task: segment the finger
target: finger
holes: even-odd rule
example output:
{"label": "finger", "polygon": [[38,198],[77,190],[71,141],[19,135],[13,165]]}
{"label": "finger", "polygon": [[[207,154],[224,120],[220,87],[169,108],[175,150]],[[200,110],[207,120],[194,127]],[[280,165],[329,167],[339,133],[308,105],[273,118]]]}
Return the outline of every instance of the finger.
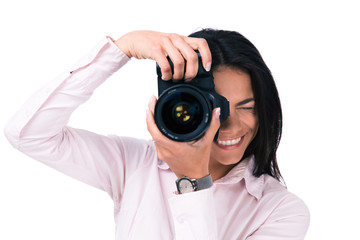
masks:
{"label": "finger", "polygon": [[157,63],[159,66],[161,70],[161,75],[162,80],[166,80],[165,81],[173,79],[172,78],[172,71],[168,60],[166,56],[166,54],[161,51],[156,51],[154,54],[154,59]]}
{"label": "finger", "polygon": [[206,142],[212,142],[215,136],[215,135],[220,127],[220,118],[219,120],[220,112],[220,108],[218,107],[219,108],[215,108],[212,113],[212,117],[210,125],[208,129],[202,139]]}
{"label": "finger", "polygon": [[198,56],[197,54],[191,46],[185,41],[183,36],[175,35],[173,35],[171,39],[174,45],[178,50],[186,61],[186,67],[184,77],[184,79],[188,81],[192,79],[197,75],[198,71]]}
{"label": "finger", "polygon": [[154,112],[154,111],[156,103],[157,100],[155,96],[151,96],[151,97],[148,104],[148,108],[153,114]]}
{"label": "finger", "polygon": [[206,71],[210,71],[211,67],[212,60],[211,53],[210,49],[206,40],[202,38],[199,38],[185,37],[185,41],[187,41],[190,46],[195,50],[198,50],[202,58],[202,64],[204,68]]}
{"label": "finger", "polygon": [[147,128],[150,134],[155,142],[161,142],[162,138],[162,134],[158,128],[154,120],[154,115],[152,111],[148,107],[146,114],[146,120]]}
{"label": "finger", "polygon": [[172,37],[167,37],[166,39],[165,37],[163,41],[164,45],[164,49],[168,55],[171,60],[173,64],[174,69],[173,72],[172,79],[176,81],[184,78],[185,64],[185,60],[183,56],[177,47],[175,47],[173,42],[171,38],[174,38]]}
{"label": "finger", "polygon": [[162,134],[156,124],[154,118],[154,112],[156,101],[156,97],[152,96],[149,102],[147,111],[146,118],[147,128],[154,141],[161,145],[165,146],[167,145],[171,147],[173,143],[173,142]]}

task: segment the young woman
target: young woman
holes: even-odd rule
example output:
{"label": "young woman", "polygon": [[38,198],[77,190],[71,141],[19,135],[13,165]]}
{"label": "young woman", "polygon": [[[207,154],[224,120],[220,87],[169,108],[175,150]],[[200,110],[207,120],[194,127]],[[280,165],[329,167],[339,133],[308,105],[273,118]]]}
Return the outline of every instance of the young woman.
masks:
{"label": "young woman", "polygon": [[[116,239],[242,239],[255,240],[303,239],[309,225],[309,215],[307,207],[299,198],[288,192],[280,182],[281,176],[276,160],[276,153],[281,135],[282,117],[280,102],[274,81],[269,70],[255,47],[238,32],[204,29],[187,37],[178,35],[146,31],[131,32],[115,41],[107,37],[76,67],[38,91],[9,122],[5,131],[7,137],[14,147],[34,158],[73,177],[107,192],[114,202],[116,229]],[[204,69],[213,71],[216,92],[229,100],[230,116],[220,124],[219,117],[221,113],[219,107],[213,110],[210,126],[202,138],[191,142],[175,142],[162,135],[154,121],[154,108],[157,100],[153,96],[149,103],[146,118],[148,129],[153,139],[149,141],[117,136],[103,136],[67,126],[68,119],[73,111],[90,97],[94,90],[132,57],[140,59],[153,59],[160,65],[163,81],[191,81],[197,74],[199,64],[195,49],[200,52]],[[198,188],[183,189],[179,179],[191,180]],[[167,57],[175,64],[172,73]],[[214,142],[214,136],[219,129],[218,139]]]}

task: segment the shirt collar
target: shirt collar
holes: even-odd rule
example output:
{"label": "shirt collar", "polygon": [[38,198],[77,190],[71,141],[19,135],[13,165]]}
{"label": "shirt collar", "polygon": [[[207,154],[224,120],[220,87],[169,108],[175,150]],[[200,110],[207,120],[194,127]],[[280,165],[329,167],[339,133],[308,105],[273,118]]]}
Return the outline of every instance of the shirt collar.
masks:
{"label": "shirt collar", "polygon": [[259,176],[261,177],[256,177],[253,175],[253,171],[255,163],[255,159],[253,155],[249,157],[244,159],[239,163],[231,169],[229,173],[215,182],[217,184],[234,184],[238,183],[243,180],[245,181],[246,190],[253,196],[258,200],[262,197],[263,190],[264,186],[264,175]]}
{"label": "shirt collar", "polygon": [[249,193],[255,197],[258,200],[262,197],[264,189],[265,183],[264,185],[265,180],[265,176],[264,174],[260,175],[262,176],[256,177],[253,175],[253,171],[255,166],[255,159],[253,155],[250,160],[247,168],[245,172],[244,176],[246,187]]}
{"label": "shirt collar", "polygon": [[[231,169],[229,173],[223,177],[215,181],[216,184],[234,184],[238,183],[244,179],[246,188],[249,194],[253,196],[258,200],[262,197],[264,185],[264,175],[257,177],[253,176],[253,171],[255,163],[255,159],[253,155],[244,159],[239,163]],[[169,168],[168,164],[159,159],[158,160],[158,167],[163,170],[168,170]]]}

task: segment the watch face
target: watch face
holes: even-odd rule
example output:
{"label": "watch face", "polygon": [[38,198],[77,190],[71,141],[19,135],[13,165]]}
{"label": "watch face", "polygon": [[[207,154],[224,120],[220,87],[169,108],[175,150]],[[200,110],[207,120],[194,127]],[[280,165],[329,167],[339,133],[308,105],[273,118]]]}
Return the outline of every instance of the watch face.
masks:
{"label": "watch face", "polygon": [[192,183],[189,179],[183,178],[184,179],[180,179],[178,185],[178,191],[181,193],[185,193],[192,192],[194,191],[194,187]]}

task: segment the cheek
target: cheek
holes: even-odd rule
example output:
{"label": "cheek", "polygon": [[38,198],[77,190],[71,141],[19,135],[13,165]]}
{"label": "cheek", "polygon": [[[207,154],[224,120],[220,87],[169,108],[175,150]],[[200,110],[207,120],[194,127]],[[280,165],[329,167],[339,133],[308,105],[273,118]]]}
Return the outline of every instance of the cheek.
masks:
{"label": "cheek", "polygon": [[258,119],[256,114],[252,113],[241,113],[243,114],[239,114],[238,117],[240,121],[245,126],[250,130],[252,130],[256,131],[258,127]]}
{"label": "cheek", "polygon": [[258,119],[256,115],[254,114],[250,115],[246,117],[243,118],[243,123],[246,127],[247,126],[249,133],[252,133],[252,139],[254,138],[258,130],[259,126]]}

